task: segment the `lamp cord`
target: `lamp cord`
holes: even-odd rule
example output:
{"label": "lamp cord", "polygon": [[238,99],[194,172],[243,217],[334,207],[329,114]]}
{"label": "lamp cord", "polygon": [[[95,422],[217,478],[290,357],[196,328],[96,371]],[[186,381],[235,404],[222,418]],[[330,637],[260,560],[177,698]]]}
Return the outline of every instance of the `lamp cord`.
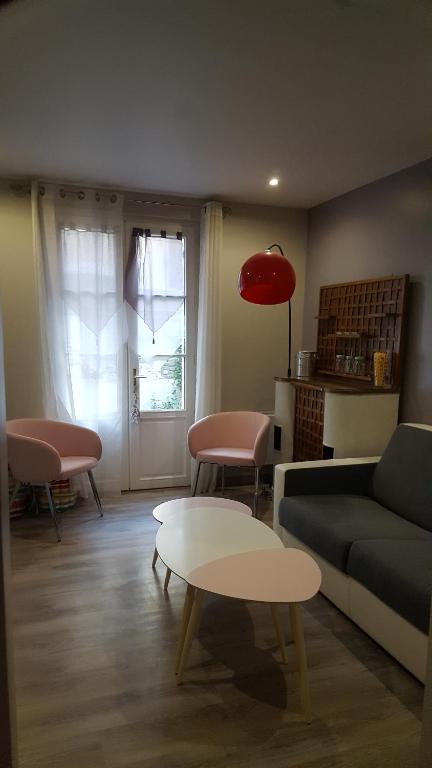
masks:
{"label": "lamp cord", "polygon": [[278,243],[275,243],[271,245],[266,249],[269,251],[273,248],[276,247],[278,248],[282,256],[284,256],[284,253],[281,247]]}
{"label": "lamp cord", "polygon": [[[292,343],[292,323],[291,304],[291,300],[288,301],[289,309],[289,318],[288,341],[288,377],[291,377],[291,365]],[[278,248],[282,256],[284,256],[284,253],[281,247],[278,243],[273,243],[275,244],[270,245],[267,250],[270,251],[274,247]]]}

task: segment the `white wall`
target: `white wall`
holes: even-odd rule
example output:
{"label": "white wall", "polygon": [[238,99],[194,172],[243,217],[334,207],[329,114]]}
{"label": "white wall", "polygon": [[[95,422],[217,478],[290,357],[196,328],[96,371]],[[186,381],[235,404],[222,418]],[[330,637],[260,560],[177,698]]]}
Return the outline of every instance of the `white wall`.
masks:
{"label": "white wall", "polygon": [[[247,205],[233,205],[231,214],[224,219],[224,243],[220,275],[222,310],[222,409],[244,409],[274,411],[274,376],[286,374],[288,337],[288,305],[264,307],[247,303],[240,298],[237,288],[237,280],[240,267],[249,256],[274,242],[279,242],[295,268],[297,279],[297,287],[292,301],[293,313],[293,357],[301,342],[306,246],[306,211]],[[43,415],[42,404],[41,371],[36,290],[32,245],[31,208],[29,196],[18,197],[11,192],[8,184],[0,184],[0,296],[4,325],[7,411],[8,418]]]}
{"label": "white wall", "polygon": [[306,211],[302,210],[245,205],[232,205],[232,214],[224,219],[224,234],[223,257],[221,267],[221,292],[223,327],[222,334],[222,408],[226,410],[246,409],[272,412],[274,408],[274,376],[286,375],[288,354],[288,305],[261,306],[242,301],[237,288],[238,271],[247,258],[275,242],[279,243],[295,269],[297,280],[296,290],[292,300],[293,344],[293,363],[295,351],[301,347],[306,253],[307,219]]}
{"label": "white wall", "polygon": [[0,184],[0,304],[3,316],[3,324],[5,359],[6,406],[8,418],[42,415],[42,404],[40,350],[32,242],[31,208],[29,195],[18,197],[13,194],[7,184]]}

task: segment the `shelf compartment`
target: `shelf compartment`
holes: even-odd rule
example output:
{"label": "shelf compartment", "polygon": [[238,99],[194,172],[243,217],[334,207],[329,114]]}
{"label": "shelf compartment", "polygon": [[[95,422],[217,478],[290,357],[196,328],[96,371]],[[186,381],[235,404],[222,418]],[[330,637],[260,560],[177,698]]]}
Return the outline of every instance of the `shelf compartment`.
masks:
{"label": "shelf compartment", "polygon": [[339,372],[334,370],[326,369],[318,369],[318,374],[326,375],[330,375],[334,377],[341,378],[347,378],[362,381],[366,381],[370,383],[372,380],[372,376],[363,375],[359,375],[351,373]]}

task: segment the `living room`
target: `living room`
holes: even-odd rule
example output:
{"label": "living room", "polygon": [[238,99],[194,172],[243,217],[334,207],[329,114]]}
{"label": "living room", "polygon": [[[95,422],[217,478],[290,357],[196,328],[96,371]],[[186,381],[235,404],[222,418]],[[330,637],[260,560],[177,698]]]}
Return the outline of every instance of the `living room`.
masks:
{"label": "living room", "polygon": [[[432,558],[427,478],[431,468],[432,374],[429,341],[432,316],[431,6],[426,2],[257,1],[92,0],[12,0],[0,6],[1,127],[0,132],[0,298],[3,332],[5,408],[8,450],[2,477],[3,594],[10,626],[3,638],[10,654],[2,653],[4,732],[1,737],[4,765],[38,768],[65,766],[338,766],[427,766],[432,758],[432,660],[428,653]],[[52,463],[42,478],[42,457],[27,453],[42,447]]]}

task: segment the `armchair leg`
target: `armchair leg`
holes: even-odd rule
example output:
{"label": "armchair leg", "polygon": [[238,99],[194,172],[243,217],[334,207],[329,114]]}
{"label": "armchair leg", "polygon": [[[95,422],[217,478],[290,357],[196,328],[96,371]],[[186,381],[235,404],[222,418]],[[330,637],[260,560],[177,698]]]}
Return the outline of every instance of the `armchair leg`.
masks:
{"label": "armchair leg", "polygon": [[18,480],[16,483],[14,488],[12,494],[9,504],[10,508],[11,508],[14,502],[18,492],[21,486],[21,481]]}
{"label": "armchair leg", "polygon": [[253,510],[253,517],[257,518],[257,505],[258,501],[259,483],[259,467],[255,467],[255,487],[254,491]]}
{"label": "armchair leg", "polygon": [[39,515],[40,509],[39,511],[39,507],[38,498],[34,486],[30,486],[31,496],[30,506],[30,510],[35,512],[35,515]]}
{"label": "armchair leg", "polygon": [[221,494],[223,498],[225,494],[225,465],[222,465],[221,470]]}
{"label": "armchair leg", "polygon": [[192,493],[192,496],[195,496],[197,488],[200,471],[201,466],[201,462],[199,462],[198,465],[195,475]]}
{"label": "armchair leg", "polygon": [[58,542],[62,541],[61,540],[60,532],[59,527],[55,506],[52,496],[50,485],[48,482],[44,485],[48,501],[50,512],[55,528]]}
{"label": "armchair leg", "polygon": [[88,473],[89,480],[91,485],[95,501],[99,511],[101,517],[103,517],[103,510],[101,502],[96,485],[93,474],[94,473],[90,470]]}

